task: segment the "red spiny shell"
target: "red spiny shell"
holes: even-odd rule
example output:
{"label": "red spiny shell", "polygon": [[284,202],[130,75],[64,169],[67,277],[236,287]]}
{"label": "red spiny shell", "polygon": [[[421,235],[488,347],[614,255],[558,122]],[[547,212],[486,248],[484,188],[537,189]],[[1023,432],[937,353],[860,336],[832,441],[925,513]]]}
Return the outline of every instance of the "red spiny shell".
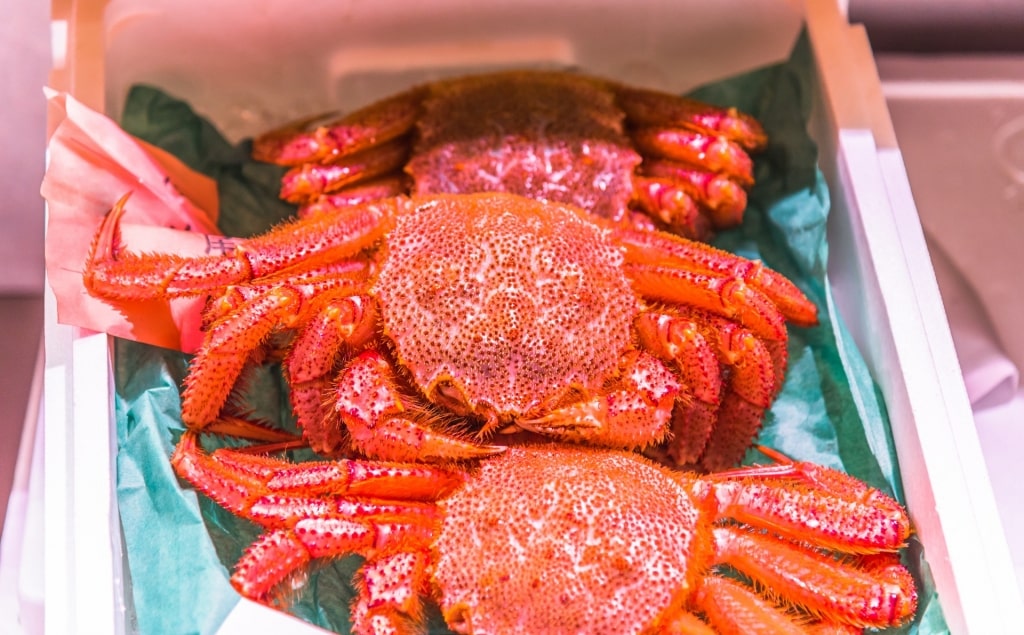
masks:
{"label": "red spiny shell", "polygon": [[[503,633],[612,633],[623,635],[644,631],[673,603],[684,599],[702,565],[694,559],[696,537],[708,533],[709,527],[698,527],[700,513],[679,483],[631,454],[554,446],[526,451],[511,447],[502,458],[485,462],[465,487],[441,503],[446,515],[436,546],[435,582],[440,591],[442,609],[450,622],[469,622],[475,635]],[[544,595],[542,589],[558,589],[557,595]]]}
{"label": "red spiny shell", "polygon": [[449,382],[461,392],[464,402],[479,414],[523,415],[562,397],[571,387],[598,389],[630,344],[632,322],[640,306],[622,269],[622,254],[583,213],[566,206],[547,204],[515,196],[482,195],[465,197],[437,197],[414,205],[416,212],[401,217],[389,237],[387,255],[373,291],[380,300],[384,332],[393,340],[400,361],[430,396],[438,382]]}
{"label": "red spiny shell", "polygon": [[618,218],[627,208],[633,194],[632,176],[641,159],[622,129],[624,116],[608,87],[587,77],[559,74],[513,72],[468,77],[431,85],[419,126],[420,136],[405,171],[414,177],[416,193],[452,192],[465,193],[490,191],[515,193],[540,200],[573,204],[605,218]]}

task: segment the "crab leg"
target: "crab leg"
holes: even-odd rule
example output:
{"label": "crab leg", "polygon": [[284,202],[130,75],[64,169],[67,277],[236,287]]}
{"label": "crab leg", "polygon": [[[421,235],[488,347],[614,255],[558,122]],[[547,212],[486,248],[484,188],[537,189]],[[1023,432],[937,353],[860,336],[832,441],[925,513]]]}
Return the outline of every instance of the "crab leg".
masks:
{"label": "crab leg", "polygon": [[761,125],[751,116],[741,113],[734,108],[721,108],[691,99],[669,95],[661,92],[617,84],[612,86],[618,104],[626,114],[629,124],[643,126],[666,126],[694,128],[711,134],[723,136],[749,150],[754,151],[762,149],[768,141]]}
{"label": "crab leg", "polygon": [[784,340],[787,336],[784,318],[774,303],[757,289],[746,285],[740,277],[732,275],[711,274],[696,272],[672,266],[663,266],[631,263],[626,265],[626,270],[638,293],[645,297],[681,305],[690,305],[720,316],[737,320],[763,338],[774,340]]}
{"label": "crab leg", "polygon": [[120,252],[119,224],[127,198],[122,198],[101,223],[88,256],[83,277],[84,284],[92,294],[110,299],[135,300],[196,296],[219,292],[228,286],[271,275],[287,267],[303,262],[311,268],[321,263],[353,256],[380,239],[387,231],[401,206],[408,204],[408,199],[395,198],[346,209],[343,214],[319,216],[287,223],[265,234],[243,241],[230,255],[187,258],[171,255],[144,255]]}
{"label": "crab leg", "polygon": [[713,136],[687,129],[675,128],[641,128],[633,131],[631,136],[638,150],[644,155],[680,161],[689,165],[698,166],[715,173],[724,174],[746,188],[754,184],[753,163],[749,155],[738,145],[723,137]]}
{"label": "crab leg", "polygon": [[831,554],[800,549],[788,541],[768,535],[731,527],[718,527],[713,530],[716,562],[735,568],[765,587],[773,589],[794,603],[813,613],[837,622],[863,627],[884,628],[903,624],[916,611],[916,589],[911,577],[894,556],[890,567],[859,568],[838,560]]}
{"label": "crab leg", "polygon": [[735,581],[712,574],[707,576],[702,580],[696,596],[696,603],[714,628],[709,632],[748,635],[809,635],[808,631],[802,626],[796,623],[779,608]]}
{"label": "crab leg", "polygon": [[[617,227],[614,237],[625,246],[627,262],[638,271],[647,271],[648,282],[643,285],[657,294],[660,284],[666,284],[674,277],[684,280],[685,276],[673,275],[672,271],[691,272],[695,275],[702,275],[719,290],[729,281],[732,289],[744,295],[742,289],[736,289],[736,283],[754,289],[776,307],[787,320],[799,326],[813,326],[817,324],[817,307],[791,282],[781,275],[769,269],[758,261],[752,261],[700,243],[658,232],[641,232]],[[711,307],[703,307],[721,314],[722,302],[711,302]],[[767,315],[760,318],[759,322],[777,323],[778,319]],[[755,304],[749,308],[758,314],[758,300],[751,300]]]}
{"label": "crab leg", "polygon": [[377,635],[383,633],[391,633],[395,635],[413,635],[423,631],[416,625],[422,621],[423,605],[421,598],[430,593],[427,548],[423,546],[417,551],[402,551],[391,554],[385,554],[369,559],[356,575],[357,596],[351,612],[352,632],[358,634]]}
{"label": "crab leg", "polygon": [[747,194],[745,189],[736,182],[725,176],[667,160],[651,160],[644,163],[642,167],[643,178],[665,183],[679,189],[709,213],[709,218],[715,227],[721,229],[735,226],[741,223],[747,203]]}
{"label": "crab leg", "polygon": [[673,230],[688,238],[699,240],[711,234],[711,224],[690,193],[670,179],[654,178],[638,176],[633,179],[633,197],[632,204],[648,215],[663,222]]}
{"label": "crab leg", "polygon": [[315,452],[330,456],[344,448],[345,442],[341,435],[343,426],[327,399],[334,377],[334,372],[342,352],[359,346],[372,338],[376,306],[368,296],[351,296],[341,291],[318,298],[314,316],[299,333],[284,364],[290,389],[289,398],[304,438]]}
{"label": "crab leg", "polygon": [[310,203],[300,207],[296,214],[301,218],[323,213],[333,213],[343,208],[372,202],[381,199],[397,196],[409,192],[409,186],[405,177],[384,177],[343,188],[335,193],[325,195]]}
{"label": "crab leg", "polygon": [[403,139],[398,139],[373,147],[351,156],[347,155],[330,164],[307,164],[290,170],[282,177],[281,198],[293,203],[308,203],[315,200],[322,195],[332,193],[354,184],[400,171],[408,158],[410,149],[408,143]]}
{"label": "crab leg", "polygon": [[334,407],[350,434],[352,445],[367,456],[390,460],[427,461],[441,459],[468,459],[492,455],[504,451],[501,446],[481,446],[435,429],[434,424],[441,423],[428,414],[410,411],[397,389],[390,363],[377,352],[365,351],[350,362],[339,375],[334,398]]}
{"label": "crab leg", "polygon": [[[203,344],[192,361],[182,397],[182,421],[191,428],[203,428],[217,418],[243,369],[249,361],[251,354],[262,346],[276,329],[303,321],[303,317],[317,306],[309,302],[326,291],[331,296],[352,294],[361,283],[346,275],[339,278],[326,277],[297,284],[280,284],[248,300],[215,320],[208,326]],[[220,432],[232,431],[221,426]],[[218,308],[214,313],[220,313],[224,309]]]}
{"label": "crab leg", "polygon": [[742,459],[761,427],[765,410],[770,406],[780,386],[777,382],[778,372],[773,358],[764,342],[749,331],[730,321],[711,315],[705,315],[697,323],[704,326],[705,335],[713,344],[719,358],[730,370],[727,384],[716,418],[725,425],[717,425],[710,434],[699,464],[703,470],[714,472],[736,465]]}
{"label": "crab leg", "polygon": [[672,438],[668,448],[669,455],[678,464],[694,464],[701,455],[718,418],[717,413],[720,404],[722,379],[719,360],[698,324],[692,320],[671,314],[650,312],[641,314],[637,321],[637,330],[642,346],[661,358],[676,361],[675,368],[682,383],[682,391],[673,411],[671,423]]}
{"label": "crab leg", "polygon": [[[840,472],[811,464],[792,461],[770,450],[766,453],[780,462],[773,465],[739,468],[695,480],[692,492],[712,505],[716,517],[778,532],[779,538],[729,525],[717,526],[714,531],[715,562],[733,567],[768,588],[773,588],[814,613],[853,625],[883,627],[904,623],[916,609],[916,593],[913,581],[892,555],[904,544],[910,533],[910,520],[899,503],[875,489]],[[824,552],[810,552],[796,547],[794,541],[848,554],[888,552],[890,559],[873,560],[874,566],[857,568]],[[785,481],[787,487],[779,487],[779,480]]]}
{"label": "crab leg", "polygon": [[311,124],[324,119],[325,115],[319,115],[298,121],[261,136],[253,141],[253,157],[259,161],[291,166],[312,162],[326,163],[397,138],[411,131],[420,115],[421,103],[426,91],[424,87],[418,87],[358,110],[340,119],[320,125],[311,131],[306,130]]}
{"label": "crab leg", "polygon": [[645,352],[634,351],[628,354],[621,362],[621,387],[612,389],[605,393],[555,409],[545,416],[529,419],[521,419],[516,422],[521,428],[563,440],[587,443],[619,448],[636,448],[660,441],[667,432],[667,426],[680,386],[675,376],[660,360]]}
{"label": "crab leg", "polygon": [[[718,518],[729,517],[755,526],[767,526],[794,539],[811,541],[825,548],[857,553],[896,551],[903,546],[911,531],[910,521],[901,505],[886,494],[842,472],[805,462],[796,462],[774,451],[759,446],[760,451],[778,462],[768,465],[743,467],[713,474],[698,481],[707,484],[714,493]],[[780,480],[786,483],[788,487],[777,487]]]}
{"label": "crab leg", "polygon": [[[700,463],[703,470],[711,471],[727,468],[739,462],[760,428],[764,411],[770,404],[777,390],[775,361],[764,343],[751,332],[725,319],[699,311],[682,308],[673,313],[645,313],[637,321],[637,329],[642,346],[664,359],[673,359],[684,387],[683,394],[689,399],[680,399],[672,416],[673,437],[668,448],[669,455],[680,465]],[[727,369],[725,391],[719,391],[723,380],[719,364]]]}
{"label": "crab leg", "polygon": [[397,515],[399,510],[422,517],[432,506],[423,507],[404,501],[434,501],[460,484],[463,477],[459,472],[427,465],[415,465],[353,460],[326,461],[297,464],[271,457],[257,456],[230,449],[220,449],[209,455],[200,448],[198,432],[186,430],[171,457],[171,463],[178,475],[192,484],[219,505],[235,514],[269,527],[289,527],[301,519],[310,517],[311,510],[322,504],[320,516],[332,513],[328,508],[332,505],[339,509],[346,504],[346,498],[335,502],[315,497],[319,494],[345,495],[353,497],[380,498],[399,496],[403,502],[400,507],[381,506],[377,503],[365,503],[369,507],[345,508],[347,514],[360,510],[363,514]]}
{"label": "crab leg", "polygon": [[[363,574],[362,591],[368,595],[371,606],[388,596],[382,576],[388,562],[395,566],[396,548],[410,551],[421,564],[392,582],[393,598],[401,595],[401,585],[410,584],[412,592],[425,588],[426,549],[432,539],[438,519],[436,508],[431,504],[411,502],[399,504],[369,499],[348,499],[343,496],[400,496],[404,499],[436,500],[461,482],[459,474],[425,466],[409,466],[347,461],[293,465],[276,459],[249,456],[222,449],[210,456],[199,450],[196,433],[186,432],[172,456],[172,464],[178,474],[226,509],[270,529],[248,549],[236,567],[231,582],[240,593],[253,599],[265,599],[285,578],[314,559],[356,553],[368,558]],[[418,598],[392,603],[400,611],[417,610]],[[342,496],[335,498],[321,498],[291,492],[329,493]]]}

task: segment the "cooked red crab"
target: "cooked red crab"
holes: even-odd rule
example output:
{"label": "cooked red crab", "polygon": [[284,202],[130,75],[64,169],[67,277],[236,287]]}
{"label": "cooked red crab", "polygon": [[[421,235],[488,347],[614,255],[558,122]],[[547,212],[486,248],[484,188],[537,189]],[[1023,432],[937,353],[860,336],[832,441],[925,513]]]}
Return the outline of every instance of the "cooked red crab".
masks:
{"label": "cooked red crab", "polygon": [[761,149],[767,140],[758,122],[739,112],[651,90],[640,89],[607,80],[562,72],[514,71],[443,80],[419,86],[331,122],[315,125],[319,118],[302,121],[254,140],[255,159],[296,167],[285,176],[281,195],[290,202],[304,203],[303,213],[401,194],[509,192],[541,200],[573,204],[605,218],[633,223],[640,212],[661,226],[688,237],[706,239],[711,231],[739,224],[747,202],[746,189],[754,182],[749,152]]}
{"label": "cooked red crab", "polygon": [[[357,592],[351,612],[353,634],[416,633],[422,625],[424,596],[438,601],[447,624],[458,632],[480,634],[784,633],[849,633],[904,624],[915,614],[917,597],[914,582],[895,554],[910,535],[910,522],[901,506],[884,494],[840,472],[768,453],[780,462],[706,476],[675,472],[625,452],[566,446],[512,447],[467,469],[349,460],[301,464],[224,449],[208,455],[197,447],[197,434],[187,431],[171,459],[177,473],[224,508],[263,527],[264,532],[239,561],[230,582],[245,597],[270,602],[281,583],[316,559],[359,554],[366,559],[356,576]],[[754,582],[751,586],[724,575],[729,569]]]}
{"label": "cooked red crab", "polygon": [[295,333],[284,365],[294,410],[310,445],[325,455],[350,447],[367,456],[395,460],[436,460],[477,456],[494,451],[450,430],[453,426],[481,432],[526,430],[559,439],[623,448],[645,447],[671,436],[670,451],[679,463],[697,462],[710,469],[737,463],[752,441],[780,383],[785,362],[786,316],[800,324],[813,324],[817,310],[788,280],[757,263],[662,232],[637,230],[603,221],[572,207],[506,194],[475,194],[386,199],[296,221],[241,243],[234,255],[193,258],[125,253],[118,249],[118,221],[124,201],[103,221],[84,273],[85,286],[95,295],[122,300],[211,294],[218,299],[207,306],[208,334],[191,367],[183,397],[182,418],[189,427],[202,428],[217,420],[244,366],[275,332]]}

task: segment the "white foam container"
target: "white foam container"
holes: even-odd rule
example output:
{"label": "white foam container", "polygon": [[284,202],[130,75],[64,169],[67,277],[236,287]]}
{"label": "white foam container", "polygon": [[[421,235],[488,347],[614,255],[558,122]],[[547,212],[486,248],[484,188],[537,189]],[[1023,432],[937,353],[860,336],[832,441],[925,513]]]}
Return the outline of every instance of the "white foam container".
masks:
{"label": "white foam container", "polygon": [[[832,197],[829,274],[839,308],[882,391],[889,411],[908,504],[934,576],[946,618],[953,633],[1020,633],[1024,610],[927,250],[864,30],[848,24],[832,0],[728,2],[564,2],[479,0],[406,3],[399,0],[308,0],[300,5],[288,2],[133,0],[93,1],[53,0],[54,88],[66,90],[89,106],[115,117],[129,85],[146,80],[186,100],[233,138],[249,135],[302,114],[358,105],[425,77],[512,65],[577,65],[593,73],[680,92],[702,83],[786,58],[803,24],[809,31],[820,83],[811,125]],[[125,568],[112,478],[115,452],[109,338],[56,323],[53,296],[47,300],[45,394],[45,631],[54,634],[133,632],[124,586]],[[223,635],[273,629],[283,633],[319,632],[315,628],[243,600],[220,629]]]}

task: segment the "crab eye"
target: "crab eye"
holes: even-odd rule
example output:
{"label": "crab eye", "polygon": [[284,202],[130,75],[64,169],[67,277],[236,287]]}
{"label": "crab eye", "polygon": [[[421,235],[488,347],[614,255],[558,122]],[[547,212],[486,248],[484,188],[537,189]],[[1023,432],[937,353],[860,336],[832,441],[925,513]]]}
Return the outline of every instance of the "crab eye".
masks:
{"label": "crab eye", "polygon": [[465,393],[459,385],[451,378],[444,378],[438,380],[428,391],[428,397],[430,401],[459,415],[470,415],[473,411],[473,407],[469,402]]}
{"label": "crab eye", "polygon": [[463,603],[459,603],[444,612],[444,618],[449,627],[456,633],[465,634],[472,632],[472,624],[470,607]]}

